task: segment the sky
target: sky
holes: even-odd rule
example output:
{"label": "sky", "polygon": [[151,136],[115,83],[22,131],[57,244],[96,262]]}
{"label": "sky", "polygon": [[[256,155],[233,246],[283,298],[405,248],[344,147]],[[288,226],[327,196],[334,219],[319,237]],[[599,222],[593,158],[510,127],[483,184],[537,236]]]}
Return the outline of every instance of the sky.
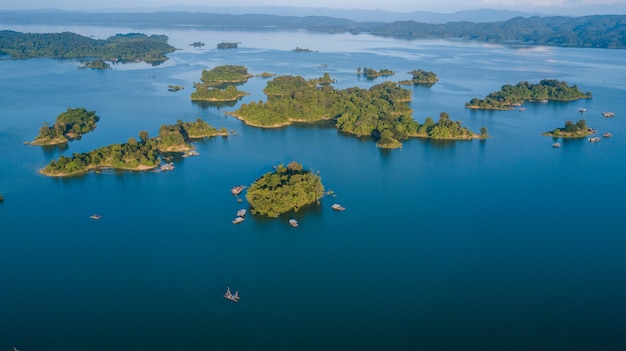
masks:
{"label": "sky", "polygon": [[442,0],[438,1],[428,0],[389,0],[385,1],[375,0],[300,0],[296,2],[292,0],[231,0],[224,2],[205,0],[118,0],[96,1],[74,0],[30,0],[8,1],[2,0],[0,4],[0,10],[33,9],[55,8],[60,9],[74,10],[127,9],[152,8],[156,9],[171,6],[177,6],[183,11],[192,6],[207,6],[211,7],[228,6],[244,7],[253,6],[287,6],[347,9],[382,9],[401,12],[426,11],[445,13],[488,8],[549,14],[578,15],[597,14],[626,14],[626,0]]}

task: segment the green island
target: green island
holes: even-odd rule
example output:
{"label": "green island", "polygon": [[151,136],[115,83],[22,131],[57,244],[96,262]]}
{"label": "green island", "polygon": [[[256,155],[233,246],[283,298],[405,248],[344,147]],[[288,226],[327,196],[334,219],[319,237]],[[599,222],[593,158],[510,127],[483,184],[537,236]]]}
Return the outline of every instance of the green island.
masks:
{"label": "green island", "polygon": [[408,73],[412,75],[412,78],[409,80],[404,80],[399,82],[399,84],[404,85],[415,85],[432,86],[439,80],[434,72],[425,71],[420,69],[418,70],[414,70]]}
{"label": "green island", "polygon": [[194,42],[188,45],[195,47],[201,47],[205,45],[203,42],[197,41],[198,42]]}
{"label": "green island", "polygon": [[385,77],[390,76],[395,74],[395,72],[389,69],[382,69],[378,71],[374,69],[365,67],[361,69],[361,67],[357,67],[357,74],[362,75],[363,75],[369,79],[374,79],[378,77]]}
{"label": "green island", "polygon": [[222,102],[236,101],[249,93],[241,91],[235,85],[247,82],[247,80],[254,76],[248,73],[247,67],[235,65],[224,65],[217,66],[210,70],[203,69],[202,74],[200,79],[203,83],[194,83],[196,91],[191,94],[191,101],[197,101]]}
{"label": "green island", "polygon": [[176,85],[168,85],[168,91],[172,92],[176,92],[184,89],[184,86]]}
{"label": "green island", "polygon": [[269,78],[277,76],[277,74],[268,72],[263,72],[263,73],[255,75],[257,77],[265,78]]}
{"label": "green island", "polygon": [[81,67],[80,65],[79,69],[98,69],[102,70],[109,69],[111,68],[110,64],[109,64],[103,60],[99,59],[96,60],[88,61],[86,61]]}
{"label": "green island", "polygon": [[426,118],[425,123],[421,125],[412,118],[412,111],[408,105],[411,100],[411,91],[403,88],[398,84],[389,81],[375,85],[367,89],[356,87],[340,90],[336,89],[330,84],[324,84],[331,80],[327,73],[321,78],[307,80],[300,76],[280,76],[268,81],[264,92],[267,96],[267,102],[260,101],[242,104],[238,110],[228,113],[249,125],[266,128],[273,128],[286,126],[294,122],[313,123],[323,121],[331,121],[339,131],[361,137],[373,137],[377,142],[377,146],[384,148],[401,148],[401,141],[413,137],[440,139],[465,140],[488,137],[485,127],[479,136],[461,125],[461,121],[453,122],[447,113],[442,112],[437,123],[430,118]]}
{"label": "green island", "polygon": [[48,176],[71,176],[86,173],[91,170],[102,168],[109,168],[140,171],[155,169],[160,163],[160,157],[161,153],[192,150],[191,139],[203,138],[220,135],[227,136],[227,130],[222,127],[219,131],[199,118],[194,122],[183,122],[179,120],[177,124],[161,126],[157,138],[149,138],[148,132],[142,130],[139,134],[139,141],[132,136],[126,143],[114,144],[83,153],[75,153],[70,157],[61,156],[58,160],[53,160],[39,172]]}
{"label": "green island", "polygon": [[93,131],[96,127],[96,123],[100,120],[94,111],[88,111],[84,108],[69,108],[57,116],[54,124],[50,126],[46,123],[39,129],[39,133],[33,142],[27,143],[31,145],[54,145],[66,143],[71,140],[78,139],[84,134]]}
{"label": "green island", "polygon": [[41,58],[93,58],[115,62],[129,62],[142,61],[157,65],[167,60],[165,54],[174,52],[175,48],[167,43],[168,37],[164,35],[155,35],[147,36],[141,33],[119,34],[112,36],[105,40],[91,38],[70,32],[54,33],[22,33],[3,29],[0,33],[0,45],[1,51],[9,55],[14,59]]}
{"label": "green island", "polygon": [[566,138],[583,138],[594,133],[595,131],[588,127],[585,120],[582,119],[575,123],[571,121],[566,121],[563,128],[557,128],[552,131],[542,133],[542,135],[555,137]]}
{"label": "green island", "polygon": [[319,52],[317,51],[311,50],[307,48],[303,48],[297,47],[291,51],[298,52]]}
{"label": "green island", "polygon": [[217,48],[220,49],[229,49],[238,48],[238,46],[239,42],[221,42],[217,44]]}
{"label": "green island", "polygon": [[570,101],[593,97],[590,92],[584,93],[580,91],[576,85],[570,86],[564,81],[560,81],[553,79],[542,79],[539,84],[534,84],[526,82],[520,82],[515,85],[508,84],[503,86],[500,91],[490,93],[484,99],[474,98],[465,104],[466,108],[475,109],[508,110],[527,101]]}
{"label": "green island", "polygon": [[253,182],[246,192],[246,199],[251,207],[251,212],[254,214],[275,218],[284,213],[291,211],[296,211],[305,206],[318,202],[324,194],[324,188],[320,176],[309,170],[303,170],[302,165],[292,160],[286,167],[280,164],[276,166],[273,172],[268,172]]}

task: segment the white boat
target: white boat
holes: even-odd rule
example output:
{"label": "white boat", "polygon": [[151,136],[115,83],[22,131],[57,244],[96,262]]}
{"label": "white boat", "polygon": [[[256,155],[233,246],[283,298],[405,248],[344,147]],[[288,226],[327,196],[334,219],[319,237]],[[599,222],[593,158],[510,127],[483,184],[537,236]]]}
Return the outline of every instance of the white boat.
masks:
{"label": "white boat", "polygon": [[247,186],[243,185],[239,185],[231,188],[231,193],[234,195],[239,195],[243,190],[247,188]]}
{"label": "white boat", "polygon": [[559,143],[554,143],[553,142],[552,147],[557,148],[561,147],[561,144]]}
{"label": "white boat", "polygon": [[240,209],[237,213],[237,217],[245,217],[245,216],[247,212],[247,210],[245,209]]}
{"label": "white boat", "polygon": [[235,292],[235,294],[232,294],[229,287],[227,287],[227,291],[224,295],[225,298],[229,300],[234,302],[238,302],[240,299],[239,294],[238,296],[238,291]]}
{"label": "white boat", "polygon": [[298,224],[297,220],[292,218],[293,219],[289,219],[289,224],[293,227],[298,227],[299,224]]}
{"label": "white boat", "polygon": [[345,210],[345,207],[344,207],[339,204],[334,204],[330,207],[333,207],[331,208],[338,211],[342,211]]}
{"label": "white boat", "polygon": [[238,224],[244,221],[246,219],[243,217],[237,217],[231,222],[234,224]]}
{"label": "white boat", "polygon": [[93,214],[89,216],[91,217],[89,218],[96,220],[98,220],[102,218],[102,216],[101,215]]}

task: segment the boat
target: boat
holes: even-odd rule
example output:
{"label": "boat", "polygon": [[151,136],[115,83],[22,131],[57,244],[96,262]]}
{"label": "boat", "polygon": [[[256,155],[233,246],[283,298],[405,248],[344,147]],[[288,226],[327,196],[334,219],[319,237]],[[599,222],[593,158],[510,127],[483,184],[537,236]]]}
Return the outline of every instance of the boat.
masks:
{"label": "boat", "polygon": [[237,213],[237,217],[243,217],[241,218],[245,217],[246,213],[247,213],[246,209],[240,209]]}
{"label": "boat", "polygon": [[616,115],[612,112],[602,112],[603,117],[613,117]]}
{"label": "boat", "polygon": [[612,137],[612,133],[608,132],[604,132],[606,133],[603,133],[603,137],[607,138]]}
{"label": "boat", "polygon": [[345,207],[344,207],[339,204],[336,203],[331,206],[333,210],[341,211],[345,210]]}
{"label": "boat", "polygon": [[170,171],[174,169],[175,168],[173,163],[171,161],[170,163],[166,163],[161,165],[159,169],[161,170],[159,171]]}
{"label": "boat", "polygon": [[239,195],[243,190],[247,188],[247,186],[243,185],[239,185],[231,188],[231,193],[234,195]]}
{"label": "boat", "polygon": [[190,150],[190,151],[183,153],[182,157],[185,158],[192,156],[197,156],[201,154],[195,150]]}
{"label": "boat", "polygon": [[545,103],[543,104],[548,103],[548,100],[546,99],[540,99],[539,102],[541,103]]}
{"label": "boat", "polygon": [[289,224],[293,227],[298,227],[298,223],[297,220],[292,218],[293,219],[289,219]]}
{"label": "boat", "polygon": [[93,214],[89,216],[91,219],[98,220],[102,218],[102,216],[101,215]]}
{"label": "boat", "polygon": [[587,111],[588,110],[584,108],[580,108],[578,111],[582,113],[586,113]]}
{"label": "boat", "polygon": [[561,147],[561,144],[559,143],[554,143],[553,142],[552,147],[557,148]]}
{"label": "boat", "polygon": [[238,291],[235,292],[235,294],[232,294],[229,287],[227,287],[227,291],[224,295],[225,298],[229,300],[234,302],[238,302],[240,299],[239,294],[238,296]]}
{"label": "boat", "polygon": [[246,219],[243,217],[239,216],[235,218],[232,222],[234,224],[238,224],[244,221]]}
{"label": "boat", "polygon": [[526,110],[527,109],[523,107],[519,107],[521,108],[518,108],[518,111],[522,112]]}
{"label": "boat", "polygon": [[600,140],[600,138],[598,137],[591,137],[593,138],[588,138],[588,141],[591,142],[599,142]]}

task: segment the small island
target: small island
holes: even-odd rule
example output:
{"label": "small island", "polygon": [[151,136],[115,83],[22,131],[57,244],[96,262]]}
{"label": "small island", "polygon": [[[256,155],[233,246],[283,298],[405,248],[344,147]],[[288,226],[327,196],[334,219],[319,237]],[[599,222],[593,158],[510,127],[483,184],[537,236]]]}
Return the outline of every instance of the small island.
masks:
{"label": "small island", "polygon": [[198,118],[195,122],[184,122],[180,120],[174,125],[165,125],[160,128],[158,137],[150,139],[147,131],[140,131],[138,140],[132,137],[125,143],[114,144],[83,153],[75,153],[70,157],[61,156],[58,160],[51,161],[47,166],[40,170],[41,174],[60,177],[77,175],[101,168],[110,168],[124,170],[144,171],[157,168],[161,161],[161,153],[193,150],[190,140],[220,135],[227,136],[229,132],[223,127],[219,131]]}
{"label": "small island", "polygon": [[320,176],[309,170],[304,170],[301,164],[292,160],[286,167],[280,163],[273,172],[268,172],[256,180],[248,189],[246,195],[246,199],[250,205],[252,214],[275,218],[284,213],[291,211],[296,211],[305,206],[318,202],[324,194],[324,188]]}
{"label": "small island", "polygon": [[105,60],[97,59],[99,60],[86,61],[83,65],[78,68],[81,69],[97,69],[102,70],[111,69],[111,65],[104,61]]}
{"label": "small island", "polygon": [[205,44],[203,42],[197,41],[195,42],[194,42],[188,45],[195,47],[203,47]]}
{"label": "small island", "polygon": [[231,49],[238,48],[238,44],[240,44],[240,42],[221,42],[217,44],[217,48],[220,49]]}
{"label": "small island", "polygon": [[99,119],[94,111],[88,111],[84,108],[68,108],[66,111],[58,115],[54,124],[50,126],[46,123],[39,129],[39,133],[35,140],[27,144],[36,145],[54,145],[67,143],[69,140],[79,139],[82,135],[94,130]]}
{"label": "small island", "polygon": [[362,70],[360,66],[357,70],[357,74],[359,75],[363,75],[367,78],[370,79],[374,79],[378,77],[385,77],[390,76],[395,74],[395,72],[389,69],[382,69],[378,71],[374,69],[365,67]]}
{"label": "small island", "polygon": [[430,117],[422,125],[413,119],[411,109],[408,104],[411,100],[411,91],[403,88],[397,84],[389,81],[375,85],[367,89],[355,87],[341,90],[334,88],[331,83],[335,81],[327,73],[321,78],[307,80],[300,76],[280,76],[268,81],[264,92],[267,96],[267,102],[259,101],[242,104],[238,110],[227,113],[253,126],[265,128],[283,127],[295,122],[306,123],[315,123],[328,120],[341,132],[361,137],[369,137],[374,139],[379,148],[398,148],[402,145],[401,141],[413,137],[437,139],[466,140],[489,137],[484,126],[479,135],[462,126],[460,121],[453,122],[447,113],[442,112],[439,122],[435,123]]}
{"label": "small island", "polygon": [[291,51],[298,52],[319,52],[317,51],[311,50],[307,48],[303,48],[297,47]]}
{"label": "small island", "polygon": [[184,87],[179,85],[168,85],[168,91],[172,92],[176,92],[184,89]]}
{"label": "small island", "polygon": [[580,91],[576,85],[570,86],[564,81],[560,81],[552,79],[542,79],[539,84],[534,84],[526,82],[521,82],[514,85],[509,84],[502,86],[500,91],[490,93],[483,99],[474,98],[465,104],[466,108],[475,109],[498,110],[510,110],[519,105],[527,101],[540,101],[544,102],[553,101],[570,101],[591,98],[592,94],[590,92],[584,93]]}
{"label": "small island", "polygon": [[563,128],[557,128],[552,131],[542,133],[542,135],[554,137],[567,138],[583,138],[596,132],[587,126],[586,121],[581,119],[575,124],[571,121],[566,121]]}
{"label": "small island", "polygon": [[244,83],[254,75],[248,73],[247,67],[234,65],[217,66],[210,70],[203,69],[200,79],[203,83],[194,83],[196,91],[191,94],[191,101],[226,102],[236,101],[249,93],[237,89],[235,85]]}
{"label": "small island", "polygon": [[164,35],[153,35],[149,36],[140,33],[118,34],[105,40],[91,38],[70,32],[54,33],[23,33],[6,30],[0,30],[0,48],[14,59],[41,58],[92,58],[116,62],[132,62],[141,61],[157,65],[167,60],[166,54],[174,52],[175,48],[167,43],[169,38]]}
{"label": "small island", "polygon": [[257,76],[255,77],[268,78],[269,78],[277,76],[277,74],[268,72],[264,72],[260,74],[255,75]]}
{"label": "small island", "polygon": [[420,70],[414,70],[408,73],[412,75],[412,79],[400,81],[399,84],[404,85],[413,85],[415,86],[420,85],[429,87],[435,84],[439,80],[434,72],[430,72],[419,69]]}

